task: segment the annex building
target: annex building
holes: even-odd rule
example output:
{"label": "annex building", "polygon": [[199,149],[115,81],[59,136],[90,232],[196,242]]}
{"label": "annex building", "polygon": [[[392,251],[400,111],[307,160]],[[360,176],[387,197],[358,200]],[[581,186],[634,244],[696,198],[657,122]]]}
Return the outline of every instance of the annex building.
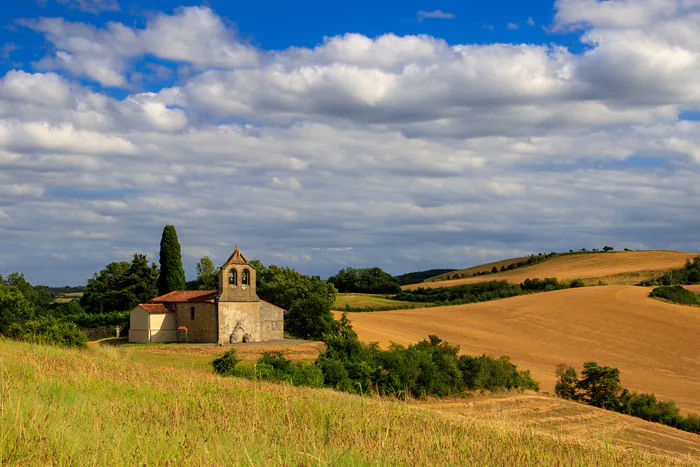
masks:
{"label": "annex building", "polygon": [[245,258],[236,246],[235,250],[219,271],[218,290],[176,291],[154,298],[151,304],[140,304],[131,310],[130,317],[129,342],[140,343],[177,342],[181,340],[181,335],[186,334],[187,342],[198,343],[230,343],[259,342],[283,339],[283,315],[286,310],[259,299],[256,293],[256,270]]}

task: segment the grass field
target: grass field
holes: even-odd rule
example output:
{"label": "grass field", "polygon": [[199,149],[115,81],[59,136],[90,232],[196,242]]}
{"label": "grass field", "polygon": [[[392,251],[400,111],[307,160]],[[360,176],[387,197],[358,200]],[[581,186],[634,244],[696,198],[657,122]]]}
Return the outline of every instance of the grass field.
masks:
{"label": "grass field", "polygon": [[567,363],[580,369],[584,361],[594,360],[601,364],[620,368],[623,385],[637,391],[649,392],[664,400],[675,400],[684,412],[700,413],[700,312],[697,308],[666,303],[647,297],[652,288],[628,286],[609,286],[563,290],[466,305],[414,310],[347,314],[362,340],[388,345],[391,341],[403,344],[415,342],[431,334],[435,334],[453,344],[459,344],[464,352],[471,354],[509,355],[521,367],[531,369],[534,377],[543,384],[543,391],[553,391],[555,379],[554,370],[557,363]]}
{"label": "grass field", "polygon": [[407,285],[404,289],[415,289],[419,287],[442,287],[496,280],[506,280],[512,283],[519,283],[528,278],[540,278],[555,277],[561,280],[568,280],[580,278],[591,284],[600,280],[610,285],[635,284],[646,278],[651,277],[655,272],[659,274],[671,269],[682,267],[686,260],[695,257],[698,253],[689,253],[669,251],[616,252],[567,255],[558,256],[534,265],[488,275],[469,278]]}
{"label": "grass field", "polygon": [[685,455],[700,459],[700,436],[667,427],[663,425],[554,397],[533,393],[518,394],[506,393],[478,396],[471,400],[434,401],[415,403],[414,406],[437,411],[455,414],[470,418],[477,418],[524,428],[530,428],[558,435],[568,436],[578,439],[602,439],[619,446],[628,446],[637,450],[662,454]]}
{"label": "grass field", "polygon": [[332,309],[335,310],[343,310],[348,305],[355,308],[367,308],[390,307],[395,307],[399,309],[414,305],[416,308],[428,306],[428,304],[420,303],[415,303],[393,300],[384,295],[363,294],[351,293],[340,293],[336,295],[336,299]]}
{"label": "grass field", "polygon": [[471,417],[411,407],[404,403],[356,396],[328,390],[316,390],[221,377],[205,372],[151,362],[138,364],[120,347],[101,347],[80,351],[69,351],[0,340],[0,464],[17,466],[40,465],[285,465],[294,466],[367,465],[699,465],[697,455],[660,456],[619,445],[612,439],[575,436],[488,417]]}

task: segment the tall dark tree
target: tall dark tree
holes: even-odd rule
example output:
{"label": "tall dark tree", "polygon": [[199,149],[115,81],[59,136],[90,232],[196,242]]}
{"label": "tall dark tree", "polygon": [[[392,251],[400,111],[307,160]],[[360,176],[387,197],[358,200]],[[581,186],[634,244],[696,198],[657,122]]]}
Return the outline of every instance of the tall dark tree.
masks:
{"label": "tall dark tree", "polygon": [[160,274],[158,278],[158,290],[161,295],[177,290],[185,290],[185,275],[182,264],[181,250],[175,227],[171,225],[166,225],[163,231],[160,246]]}

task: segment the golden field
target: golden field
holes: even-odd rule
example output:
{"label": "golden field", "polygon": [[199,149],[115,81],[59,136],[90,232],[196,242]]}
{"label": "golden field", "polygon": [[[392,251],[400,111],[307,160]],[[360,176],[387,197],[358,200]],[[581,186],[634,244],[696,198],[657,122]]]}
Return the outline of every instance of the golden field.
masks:
{"label": "golden field", "polygon": [[555,277],[560,280],[589,279],[588,283],[599,280],[611,285],[635,284],[644,279],[653,277],[654,273],[659,275],[668,270],[682,267],[686,260],[694,258],[698,253],[691,253],[660,250],[640,251],[570,254],[558,256],[534,265],[518,268],[511,270],[482,276],[451,280],[428,282],[408,285],[401,288],[409,290],[421,287],[444,287],[495,280],[505,280],[512,283],[519,283],[529,278],[544,278]]}
{"label": "golden field", "polygon": [[[700,465],[692,440],[686,446],[660,445],[651,450],[642,443],[632,448],[609,433],[570,434],[490,415],[472,416],[409,406],[403,402],[307,388],[233,378],[223,378],[206,371],[133,361],[128,354],[115,347],[66,350],[0,340],[0,464],[4,466],[133,465],[164,466],[187,465],[307,466],[420,465],[466,465],[523,466],[560,465],[639,466]],[[663,435],[675,437],[675,430],[661,426]]]}
{"label": "golden field", "polygon": [[347,314],[362,341],[378,341],[383,347],[393,341],[402,344],[412,343],[434,334],[453,344],[459,344],[463,353],[476,354],[509,355],[519,367],[532,370],[534,378],[541,382],[543,391],[553,392],[555,380],[554,369],[558,363],[566,363],[580,369],[585,360],[620,368],[623,386],[638,391],[654,393],[660,399],[675,400],[683,412],[700,413],[700,308],[662,302],[648,297],[651,288],[628,286],[608,286],[570,289],[465,305],[410,310]]}

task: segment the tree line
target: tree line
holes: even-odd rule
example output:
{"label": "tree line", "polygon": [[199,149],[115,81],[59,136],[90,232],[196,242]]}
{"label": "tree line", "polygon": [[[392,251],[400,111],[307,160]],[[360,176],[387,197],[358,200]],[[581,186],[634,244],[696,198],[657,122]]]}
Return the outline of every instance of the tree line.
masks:
{"label": "tree line", "polygon": [[435,396],[442,397],[463,395],[466,390],[539,389],[539,384],[531,378],[529,370],[519,371],[506,355],[497,359],[486,355],[477,356],[459,355],[459,347],[450,344],[435,336],[406,347],[394,343],[388,350],[381,349],[377,343],[368,344],[361,342],[344,314],[341,319],[332,322],[331,330],[321,338],[328,346],[315,363],[292,362],[279,353],[269,353],[260,358],[254,367],[240,365],[234,348],[212,362],[214,371],[223,376],[234,376],[291,383],[299,386],[328,387],[348,392],[364,394],[373,393],[401,398]]}
{"label": "tree line", "polygon": [[563,398],[580,402],[597,407],[641,418],[648,421],[660,423],[694,433],[700,433],[700,415],[691,415],[684,417],[680,415],[680,410],[673,401],[660,401],[652,394],[634,392],[622,387],[620,383],[620,371],[616,367],[600,366],[594,361],[584,362],[580,380],[575,369],[565,364],[558,365],[556,372],[558,379],[555,386],[555,393]]}

